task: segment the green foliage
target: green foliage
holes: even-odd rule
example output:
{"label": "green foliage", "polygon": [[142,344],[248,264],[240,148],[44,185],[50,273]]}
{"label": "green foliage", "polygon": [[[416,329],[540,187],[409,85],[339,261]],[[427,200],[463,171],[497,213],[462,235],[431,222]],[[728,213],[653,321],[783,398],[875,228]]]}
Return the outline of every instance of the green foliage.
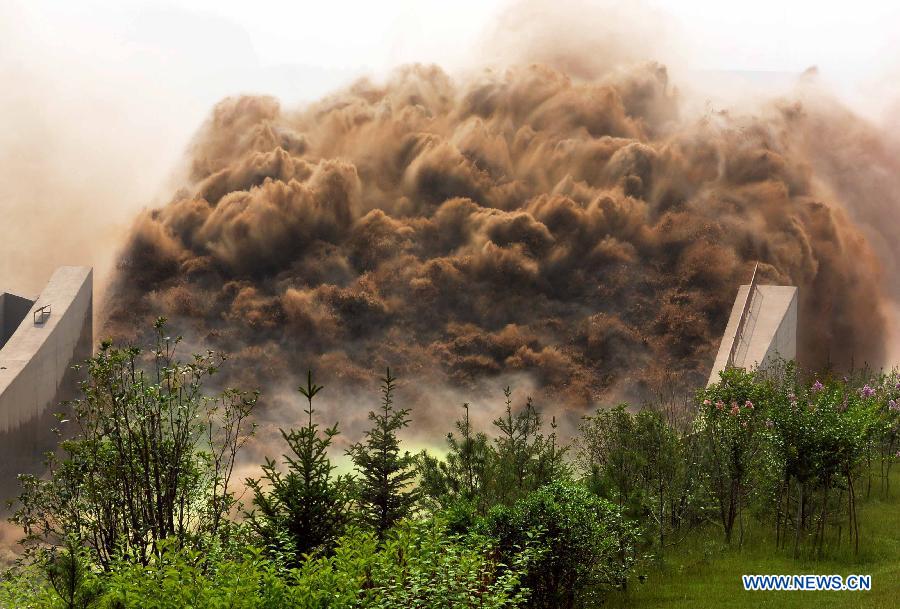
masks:
{"label": "green foliage", "polygon": [[858,527],[856,521],[856,480],[865,461],[871,440],[876,436],[879,416],[879,400],[876,390],[868,384],[856,389],[845,382],[829,379],[824,385],[817,380],[811,387],[793,383],[773,399],[767,422],[772,454],[780,475],[776,495],[777,535],[782,544],[788,539],[783,530],[789,525],[794,529],[794,553],[798,552],[812,524],[814,543],[821,550],[829,517],[843,511],[843,502],[834,495],[848,494],[849,536],[858,547]]}
{"label": "green foliage", "polygon": [[489,540],[473,537],[465,539],[451,535],[440,521],[406,523],[392,531],[381,544],[373,534],[352,530],[337,541],[332,555],[309,558],[296,568],[286,569],[262,551],[248,547],[237,557],[176,547],[174,543],[162,542],[146,566],[124,560],[116,560],[98,588],[96,577],[91,588],[92,596],[69,605],[49,593],[47,582],[27,587],[26,572],[0,586],[0,602],[13,601],[15,607],[102,609],[221,609],[350,609],[465,608],[502,609],[521,606],[527,594],[520,581],[532,553],[523,551],[512,562],[502,566],[496,559],[496,550]]}
{"label": "green foliage", "polygon": [[301,580],[308,580],[317,597],[305,606],[325,607],[331,595],[327,590],[333,574],[342,572],[346,563],[354,565],[358,587],[357,599],[360,607],[396,608],[489,607],[495,608],[520,606],[526,592],[520,586],[520,576],[531,556],[531,552],[524,552],[506,565],[498,563],[492,541],[475,537],[465,538],[451,535],[441,520],[406,522],[395,530],[377,547],[373,535],[356,533],[341,542],[341,550],[334,557],[311,563],[303,570]]}
{"label": "green foliage", "polygon": [[[252,430],[246,422],[258,396],[230,389],[211,397],[203,393],[204,384],[224,359],[212,352],[195,356],[188,364],[176,360],[176,348],[181,339],[165,336],[165,319],[156,322],[156,345],[146,356],[138,348],[117,348],[107,342],[86,365],[87,379],[81,385],[83,397],[71,405],[71,421],[61,420],[71,430],[72,438],[61,443],[62,458],[51,456],[49,477],[21,476],[24,489],[12,521],[23,527],[28,545],[34,549],[66,543],[72,548],[88,547],[91,562],[107,570],[116,555],[146,565],[158,541],[172,538],[180,545],[203,543],[206,538],[225,534],[230,526],[225,517],[235,503],[228,487],[237,452]],[[152,363],[147,371],[141,366],[146,358]]]}
{"label": "green foliage", "polygon": [[708,476],[709,486],[727,542],[731,543],[736,522],[743,534],[744,512],[751,494],[755,491],[761,479],[764,434],[760,433],[764,416],[763,412],[773,400],[773,389],[771,383],[761,379],[755,374],[739,368],[729,368],[721,372],[721,380],[698,393],[703,405],[695,423],[703,454],[703,464]]}
{"label": "green foliage", "polygon": [[314,417],[313,398],[324,388],[314,384],[310,370],[305,387],[301,386],[298,391],[307,399],[307,423],[304,427],[280,432],[292,454],[283,456],[287,472],[283,473],[274,460],[266,458],[261,479],[247,479],[247,485],[253,492],[253,510],[247,514],[247,522],[258,535],[267,549],[290,565],[298,565],[309,554],[319,551],[329,552],[349,521],[352,496],[352,482],[348,476],[333,476],[334,468],[327,453],[337,433],[337,424],[320,432]]}
{"label": "green foliage", "polygon": [[448,454],[443,461],[425,453],[420,454],[421,487],[425,496],[444,509],[452,509],[457,513],[472,511],[484,515],[491,506],[498,504],[510,505],[520,498],[554,480],[568,477],[569,471],[565,459],[568,448],[558,445],[555,420],[551,420],[551,434],[544,435],[542,418],[529,397],[521,411],[513,412],[510,390],[508,386],[504,391],[505,401],[505,415],[492,421],[496,434],[492,442],[484,432],[476,432],[471,422],[469,404],[463,404],[464,418],[456,422],[458,436],[451,433],[447,436]]}
{"label": "green foliage", "polygon": [[485,488],[489,481],[489,470],[491,459],[491,451],[489,441],[485,432],[475,432],[470,419],[470,406],[466,402],[463,406],[464,418],[455,422],[458,437],[451,432],[447,434],[448,453],[444,461],[423,452],[420,456],[421,487],[425,496],[430,498],[445,509],[454,506],[458,509],[465,509],[467,505],[483,512],[488,506]]}
{"label": "green foliage", "polygon": [[0,607],[7,609],[54,609],[59,608],[68,609],[63,600],[53,589],[49,584],[42,566],[36,563],[32,563],[25,565],[20,565],[6,571],[0,581]]}
{"label": "green foliage", "polygon": [[667,424],[659,412],[643,408],[635,418],[635,447],[640,455],[638,477],[642,508],[641,520],[655,525],[659,547],[663,548],[671,535],[682,532],[685,525],[693,524],[697,509],[696,495],[699,464],[693,458],[693,444],[689,438],[683,438]]}
{"label": "green foliage", "polygon": [[900,374],[895,370],[888,374],[882,375],[875,384],[878,390],[876,397],[877,407],[875,426],[873,432],[873,439],[879,462],[879,472],[882,492],[887,496],[890,492],[891,470],[900,453]]}
{"label": "green foliage", "polygon": [[260,551],[248,549],[238,558],[211,557],[207,554],[190,549],[179,549],[167,543],[162,543],[159,551],[149,565],[143,567],[127,561],[119,563],[106,580],[104,594],[96,605],[97,609],[182,609],[188,607],[200,609],[270,609],[295,607],[292,588],[281,575],[275,563],[266,559]]}
{"label": "green foliage", "polygon": [[43,575],[52,590],[59,604],[67,609],[75,609],[88,606],[97,597],[99,582],[97,576],[90,570],[90,553],[80,544],[76,536],[71,535],[66,538],[64,548],[51,547],[44,552],[40,562],[43,567]]}
{"label": "green foliage", "polygon": [[[874,474],[887,498],[900,432],[900,384],[897,373],[806,381],[790,362],[755,372],[727,368],[717,382],[697,393],[694,424],[677,429],[656,409],[619,406],[583,418],[574,459],[582,478],[573,482],[565,448],[557,443],[555,420],[545,434],[542,418],[530,398],[516,411],[508,387],[503,411],[487,434],[473,428],[468,404],[448,439],[446,458],[403,453],[398,435],[409,423],[409,410],[394,405],[395,380],[388,369],[382,381],[381,407],[368,414],[373,427],[347,451],[361,477],[337,475],[329,455],[338,427],[319,428],[312,402],[322,389],[310,374],[300,392],[307,401],[305,426],[281,433],[289,449],[281,464],[267,458],[261,478],[248,480],[254,503],[243,524],[227,518],[237,504],[227,488],[236,456],[251,429],[246,422],[257,396],[232,390],[208,398],[201,388],[222,359],[211,353],[181,365],[173,355],[179,339],[167,339],[159,322],[156,348],[145,358],[138,349],[116,349],[107,343],[89,364],[83,399],[73,405],[74,438],[65,441],[47,479],[23,477],[22,505],[13,519],[26,530],[29,554],[0,584],[0,607],[65,609],[272,608],[591,608],[622,597],[643,552],[667,549],[711,527],[723,529],[725,542],[705,540],[702,561],[725,551],[738,532],[736,550],[762,530],[780,551],[793,539],[793,560],[860,551],[859,500],[872,494]],[[674,557],[659,551],[657,567]]]}
{"label": "green foliage", "polygon": [[498,540],[501,561],[510,562],[526,548],[537,548],[540,553],[530,565],[522,582],[530,591],[529,606],[544,609],[562,609],[599,603],[608,590],[624,586],[635,563],[637,530],[617,506],[595,495],[580,485],[566,482],[555,482],[530,494],[510,507],[500,506],[494,507],[479,528],[485,534]]}
{"label": "green foliage", "polygon": [[505,403],[505,412],[503,416],[494,420],[493,424],[499,433],[495,438],[490,481],[490,488],[493,502],[507,505],[550,482],[564,475],[566,471],[563,460],[566,449],[557,446],[555,419],[551,423],[552,433],[545,437],[542,432],[542,419],[531,398],[527,398],[525,406],[517,413],[513,413],[510,387],[504,389]]}
{"label": "green foliage", "polygon": [[580,427],[581,435],[577,443],[579,463],[584,474],[590,477],[592,485],[597,492],[633,512],[639,511],[638,505],[633,496],[637,493],[638,473],[644,465],[644,459],[640,451],[642,447],[636,440],[636,424],[633,416],[629,413],[625,404],[621,404],[613,408],[599,411],[592,416],[585,417]]}
{"label": "green foliage", "polygon": [[683,437],[667,423],[659,412],[645,408],[633,416],[623,404],[584,418],[580,427],[581,434],[576,443],[576,459],[589,487],[597,493],[622,507],[628,516],[644,524],[646,536],[663,548],[697,520],[699,508],[697,499],[699,464],[694,458],[692,437]]}
{"label": "green foliage", "polygon": [[59,546],[42,547],[32,554],[32,560],[25,564],[20,563],[5,573],[0,584],[0,607],[23,609],[85,609],[94,605],[101,593],[102,578],[91,569],[91,551],[79,545],[76,536],[68,536]]}
{"label": "green foliage", "polygon": [[365,432],[365,443],[355,443],[348,451],[360,477],[357,483],[358,502],[361,518],[381,539],[397,521],[410,515],[415,507],[419,494],[418,489],[410,488],[417,474],[415,457],[408,452],[401,453],[397,432],[409,425],[409,409],[395,409],[393,402],[393,395],[396,379],[387,368],[386,376],[382,378],[382,403],[380,411],[371,411],[368,416],[374,427]]}
{"label": "green foliage", "polygon": [[870,472],[872,455],[881,455],[883,473],[890,471],[894,418],[890,400],[897,386],[891,375],[857,375],[852,378],[803,381],[793,364],[788,363],[763,372],[751,373],[736,369],[723,371],[720,381],[700,393],[702,404],[696,425],[704,450],[704,464],[709,476],[709,488],[719,510],[721,524],[729,541],[735,517],[743,530],[745,506],[754,506],[764,516],[774,516],[776,545],[783,548],[791,537],[795,556],[811,538],[814,552],[821,554],[829,524],[840,539],[846,522],[849,542],[858,550],[859,540],[857,505],[863,471]]}

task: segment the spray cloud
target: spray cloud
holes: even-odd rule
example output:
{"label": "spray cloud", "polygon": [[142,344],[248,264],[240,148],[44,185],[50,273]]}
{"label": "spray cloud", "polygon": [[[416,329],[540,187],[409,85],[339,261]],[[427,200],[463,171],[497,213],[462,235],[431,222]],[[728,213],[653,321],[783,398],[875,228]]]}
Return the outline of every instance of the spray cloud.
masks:
{"label": "spray cloud", "polygon": [[[162,314],[200,342],[231,353],[230,380],[248,387],[287,383],[311,366],[331,385],[372,386],[375,373],[390,364],[401,377],[471,388],[506,374],[528,374],[544,402],[578,415],[616,388],[638,396],[667,370],[699,383],[708,371],[737,286],[759,260],[764,282],[799,285],[802,322],[800,356],[809,366],[883,361],[886,319],[882,272],[869,229],[858,224],[873,197],[856,197],[822,169],[842,159],[842,150],[823,150],[816,138],[837,112],[823,103],[778,100],[749,115],[719,111],[685,119],[666,67],[653,61],[606,67],[591,76],[568,74],[563,62],[518,64],[454,79],[436,66],[407,65],[381,84],[365,80],[300,110],[285,109],[271,97],[234,97],[220,102],[190,148],[189,179],[166,206],[144,213],[134,224],[112,285],[107,308],[107,333],[133,339],[150,317]],[[424,419],[446,426],[446,413],[432,413]]]}

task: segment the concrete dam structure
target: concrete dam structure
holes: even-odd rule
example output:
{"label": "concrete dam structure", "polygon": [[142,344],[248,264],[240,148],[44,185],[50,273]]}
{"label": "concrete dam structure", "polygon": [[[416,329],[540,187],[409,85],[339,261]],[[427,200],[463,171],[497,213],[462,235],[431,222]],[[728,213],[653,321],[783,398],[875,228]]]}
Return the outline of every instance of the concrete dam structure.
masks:
{"label": "concrete dam structure", "polygon": [[758,285],[755,269],[750,285],[740,285],[707,385],[718,381],[720,372],[729,367],[751,368],[762,367],[777,357],[788,360],[797,358],[798,288],[793,286]]}
{"label": "concrete dam structure", "polygon": [[0,293],[0,501],[16,495],[18,486],[16,476],[20,473],[36,473],[42,469],[42,455],[54,448],[58,439],[51,429],[58,424],[52,415],[60,411],[61,402],[74,398],[77,384],[72,366],[91,357],[93,342],[93,275],[90,267],[60,267],[53,275],[43,291],[35,300],[8,293]]}

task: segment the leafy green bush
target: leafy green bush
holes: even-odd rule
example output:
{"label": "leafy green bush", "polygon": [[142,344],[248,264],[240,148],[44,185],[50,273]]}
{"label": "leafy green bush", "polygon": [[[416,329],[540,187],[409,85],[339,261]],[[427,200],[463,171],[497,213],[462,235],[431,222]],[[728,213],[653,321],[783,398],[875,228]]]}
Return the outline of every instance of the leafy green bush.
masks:
{"label": "leafy green bush", "polygon": [[757,374],[738,368],[730,368],[721,372],[719,381],[700,391],[701,409],[695,423],[695,429],[701,441],[704,468],[707,472],[709,487],[727,543],[731,543],[735,524],[740,526],[740,543],[743,542],[744,510],[754,491],[758,489],[764,467],[764,436],[761,432],[765,418],[764,411],[773,401],[773,386]]}
{"label": "leafy green bush", "polygon": [[633,415],[624,404],[583,418],[580,428],[581,435],[576,441],[576,460],[588,486],[599,495],[619,505],[627,516],[643,523],[645,537],[663,547],[677,538],[674,534],[697,519],[698,504],[695,496],[699,487],[698,462],[694,457],[692,437],[684,437],[669,425],[659,412],[646,408]]}
{"label": "leafy green bush", "polygon": [[[799,385],[775,397],[769,410],[766,426],[770,431],[772,450],[782,476],[777,492],[776,526],[778,539],[784,543],[788,537],[781,532],[789,524],[794,528],[794,548],[795,554],[811,528],[816,547],[821,550],[829,517],[847,511],[851,541],[858,547],[858,527],[856,522],[857,480],[872,440],[876,436],[881,401],[875,388],[867,383],[860,387],[854,387],[847,382],[830,379],[824,384],[818,381],[807,387]],[[846,506],[840,498],[845,492],[848,497]]]}
{"label": "leafy green bush", "polygon": [[532,493],[510,507],[496,506],[478,527],[481,532],[498,540],[501,562],[510,563],[524,550],[534,547],[539,553],[529,565],[522,582],[530,591],[529,607],[552,609],[586,606],[601,601],[606,591],[625,585],[635,564],[637,529],[634,523],[625,519],[617,506],[595,495],[581,485],[565,482],[555,482]]}
{"label": "leafy green bush", "polygon": [[181,609],[188,607],[215,609],[227,607],[237,609],[270,609],[294,607],[290,586],[280,575],[274,563],[266,559],[260,551],[249,549],[238,559],[228,558],[222,559],[210,558],[207,554],[190,549],[179,549],[163,543],[161,549],[152,562],[145,566],[125,561],[116,565],[104,581],[105,592],[95,607],[107,609]]}
{"label": "leafy green bush", "polygon": [[181,339],[166,336],[164,318],[155,323],[156,342],[146,355],[135,347],[119,348],[105,341],[98,354],[86,362],[87,379],[80,385],[83,397],[73,403],[66,424],[72,437],[61,443],[61,457],[51,456],[49,477],[20,476],[24,486],[13,521],[23,528],[31,549],[57,546],[63,541],[89,550],[92,563],[107,569],[117,555],[147,564],[158,541],[174,539],[181,545],[198,544],[226,534],[231,525],[226,517],[235,504],[229,485],[236,455],[253,430],[248,421],[258,395],[229,389],[211,397],[203,389],[225,358],[212,352],[195,356],[187,362],[178,361],[175,351]]}
{"label": "leafy green bush", "polygon": [[397,528],[376,554],[371,574],[371,585],[367,606],[385,609],[465,607],[481,607],[495,609],[521,606],[529,593],[521,584],[521,578],[532,559],[533,550],[528,548],[503,562],[493,540],[476,536],[459,537],[449,534],[444,524],[438,520],[408,523]]}
{"label": "leafy green bush", "polygon": [[7,609],[54,609],[58,607],[65,607],[61,597],[52,590],[45,578],[45,572],[37,565],[28,565],[12,569],[6,572],[0,582],[0,608]]}
{"label": "leafy green bush", "polygon": [[[505,609],[521,606],[528,594],[519,581],[532,555],[528,552],[519,553],[509,564],[502,565],[491,542],[483,538],[452,536],[440,521],[406,522],[394,529],[381,545],[374,534],[352,530],[338,541],[331,555],[308,559],[295,569],[284,569],[261,551],[248,547],[240,557],[224,557],[164,543],[146,566],[127,561],[115,562],[102,581],[102,592],[95,600],[70,607],[105,609],[288,609],[393,609],[458,607],[463,608]],[[18,578],[15,585],[0,586],[0,600],[12,599],[17,607],[68,607],[44,587],[25,589],[26,579]]]}

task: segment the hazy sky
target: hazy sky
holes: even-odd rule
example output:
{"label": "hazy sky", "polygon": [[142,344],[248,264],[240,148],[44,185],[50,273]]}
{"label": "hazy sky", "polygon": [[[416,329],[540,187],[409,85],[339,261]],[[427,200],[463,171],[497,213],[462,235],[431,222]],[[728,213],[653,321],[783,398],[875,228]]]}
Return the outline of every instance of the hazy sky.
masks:
{"label": "hazy sky", "polygon": [[[130,222],[136,210],[172,193],[167,181],[191,136],[217,100],[228,94],[245,92],[274,94],[288,104],[315,99],[362,74],[383,75],[396,65],[412,61],[437,62],[453,72],[488,60],[485,42],[497,33],[498,18],[509,10],[510,2],[497,0],[300,1],[162,0],[0,0],[0,237],[0,284],[22,284],[27,292],[44,283],[30,265],[39,251],[51,251],[41,272],[48,272],[60,257],[101,266],[111,258],[109,244]],[[636,18],[655,22],[665,30],[666,42],[635,39],[634,45],[658,48],[664,63],[695,71],[765,71],[794,74],[817,64],[823,80],[875,118],[899,97],[893,74],[900,74],[900,4],[867,0],[840,3],[757,0],[746,2],[658,0],[646,2]],[[586,3],[560,10],[578,22]],[[92,216],[91,235],[65,228],[84,224],[86,215]]]}
{"label": "hazy sky", "polygon": [[[273,87],[278,95],[301,98],[318,96],[340,80],[362,71],[382,72],[397,64],[413,61],[435,62],[452,67],[468,61],[489,28],[511,3],[503,0],[388,0],[384,2],[354,1],[191,0],[176,2],[161,0],[31,0],[12,5],[9,26],[34,46],[94,66],[99,73],[153,70],[159,84],[183,85],[178,79],[202,70],[207,76],[193,83],[199,96],[218,87],[235,88]],[[849,87],[864,85],[896,66],[900,37],[900,3],[868,0],[841,3],[786,0],[755,0],[751,2],[672,0],[649,0],[643,4],[680,39],[680,50],[693,68],[719,70],[798,71],[817,64],[825,75]],[[283,82],[285,69],[292,66],[303,82]]]}

